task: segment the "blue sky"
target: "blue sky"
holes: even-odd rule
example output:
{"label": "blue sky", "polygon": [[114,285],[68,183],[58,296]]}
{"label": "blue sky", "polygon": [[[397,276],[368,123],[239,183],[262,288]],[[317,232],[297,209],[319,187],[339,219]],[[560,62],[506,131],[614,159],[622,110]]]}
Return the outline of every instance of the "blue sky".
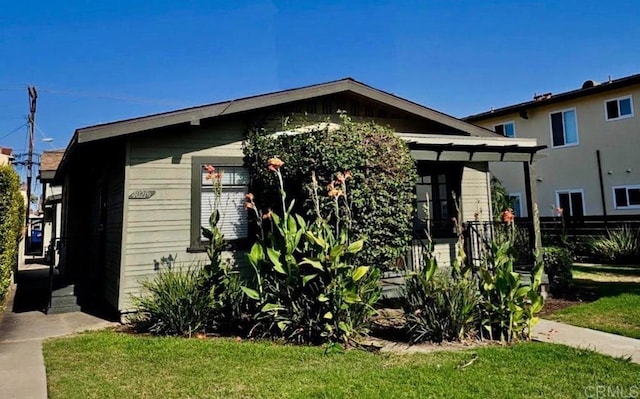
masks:
{"label": "blue sky", "polygon": [[[228,2],[206,1],[17,1],[3,0],[0,15],[0,146],[10,146],[19,152],[25,149],[26,126],[3,138],[24,123],[28,108],[26,84],[36,85],[40,92],[37,117],[37,150],[66,146],[75,128],[93,124],[349,77],[458,117],[530,99],[534,93],[567,91],[579,87],[585,79],[604,80],[639,73],[640,6],[632,1],[549,1],[527,2],[499,1],[350,1],[346,2],[276,1]],[[43,137],[52,137],[53,144],[41,142]]]}

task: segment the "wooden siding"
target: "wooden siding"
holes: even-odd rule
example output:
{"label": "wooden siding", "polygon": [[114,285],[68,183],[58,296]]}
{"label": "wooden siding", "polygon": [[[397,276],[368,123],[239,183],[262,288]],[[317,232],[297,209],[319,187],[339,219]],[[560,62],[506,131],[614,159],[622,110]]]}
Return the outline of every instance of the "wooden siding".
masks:
{"label": "wooden siding", "polygon": [[[119,311],[131,311],[131,296],[141,294],[140,283],[154,277],[162,266],[159,260],[170,255],[176,258],[173,269],[203,265],[207,260],[206,253],[186,253],[190,243],[191,213],[191,187],[192,157],[243,157],[242,144],[247,127],[241,122],[226,122],[210,127],[195,127],[185,126],[178,130],[161,135],[131,137],[127,152],[125,205],[124,250],[122,257],[123,269],[121,273]],[[128,199],[129,194],[140,190],[154,190],[155,194],[150,199]],[[234,253],[226,253],[225,258],[234,258]]]}
{"label": "wooden siding", "polygon": [[472,163],[466,163],[463,169],[461,187],[461,196],[460,200],[461,204],[462,221],[473,221],[477,212],[479,220],[492,220],[488,165],[486,162],[474,162]]}

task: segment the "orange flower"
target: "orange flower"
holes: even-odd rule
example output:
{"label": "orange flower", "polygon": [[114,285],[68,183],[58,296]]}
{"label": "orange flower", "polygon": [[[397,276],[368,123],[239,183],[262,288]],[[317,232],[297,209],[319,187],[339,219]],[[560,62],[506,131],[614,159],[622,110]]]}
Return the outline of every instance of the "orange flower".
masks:
{"label": "orange flower", "polygon": [[558,206],[555,210],[555,211],[558,216],[561,216],[563,213],[563,208],[559,207]]}
{"label": "orange flower", "polygon": [[252,193],[248,193],[245,195],[245,199],[248,201],[254,201],[254,195]]}
{"label": "orange flower", "polygon": [[223,176],[223,173],[221,172],[216,172],[218,173],[214,173],[213,176],[216,180],[221,181]]}
{"label": "orange flower", "polygon": [[271,217],[271,211],[268,211],[268,212],[262,215],[262,219],[270,219]]}
{"label": "orange flower", "polygon": [[215,170],[215,169],[216,168],[211,165],[203,165],[203,167],[209,174],[213,174]]}
{"label": "orange flower", "polygon": [[334,188],[333,188],[329,190],[328,195],[330,197],[336,197],[336,198],[341,196],[345,193],[341,190]]}
{"label": "orange flower", "polygon": [[352,178],[352,175],[350,171],[345,171],[344,176],[345,179],[347,180]]}
{"label": "orange flower", "polygon": [[346,176],[342,174],[344,173],[339,172],[338,174],[337,172],[336,178],[337,182],[344,184],[346,178],[344,177]]}
{"label": "orange flower", "polygon": [[212,180],[213,176],[211,173],[209,173],[205,176],[205,180],[209,181]]}
{"label": "orange flower", "polygon": [[245,209],[253,209],[254,207],[253,203],[251,202],[246,202],[245,205]]}
{"label": "orange flower", "polygon": [[503,222],[509,223],[513,223],[515,217],[511,208],[510,208],[502,212],[502,218]]}
{"label": "orange flower", "polygon": [[277,157],[275,157],[268,160],[268,169],[271,171],[275,171],[279,169],[284,165],[284,162],[280,159]]}
{"label": "orange flower", "polygon": [[479,214],[480,213],[476,212],[474,214],[474,220],[477,221],[479,220]]}

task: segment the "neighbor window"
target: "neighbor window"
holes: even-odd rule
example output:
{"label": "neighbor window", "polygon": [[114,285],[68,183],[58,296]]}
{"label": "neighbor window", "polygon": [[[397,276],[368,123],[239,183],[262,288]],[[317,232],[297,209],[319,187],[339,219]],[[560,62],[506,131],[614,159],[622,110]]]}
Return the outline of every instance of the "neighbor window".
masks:
{"label": "neighbor window", "polygon": [[213,183],[205,166],[210,165],[215,168],[215,173],[221,173],[220,179],[222,190],[219,206],[220,218],[218,225],[226,240],[239,240],[248,238],[248,216],[245,206],[245,194],[248,193],[249,175],[248,168],[242,166],[242,161],[234,158],[202,158],[198,157],[193,160],[192,183],[192,199],[191,242],[192,246],[197,248],[202,246],[204,239],[200,227],[209,227],[209,219],[215,207],[216,197],[214,192]]}
{"label": "neighbor window", "polygon": [[578,144],[578,133],[576,115],[575,109],[571,109],[563,111],[551,113],[550,118],[552,137],[552,147],[558,147]]}
{"label": "neighbor window", "polygon": [[627,209],[640,208],[640,185],[635,185],[631,186],[621,186],[613,187],[615,209]]}
{"label": "neighbor window", "polygon": [[513,212],[515,217],[523,217],[522,207],[521,194],[519,193],[510,193],[509,196],[510,201],[513,206]]}
{"label": "neighbor window", "polygon": [[506,122],[502,124],[498,124],[494,126],[494,131],[497,133],[502,135],[506,137],[514,138],[515,136],[515,123],[512,121],[508,122]]}
{"label": "neighbor window", "polygon": [[627,96],[605,101],[605,106],[606,120],[609,121],[620,119],[628,118],[633,116],[633,111],[632,96]]}
{"label": "neighbor window", "polygon": [[[584,195],[582,189],[573,189],[571,190],[562,190],[556,191],[557,207],[562,209],[562,217],[580,217],[584,216]],[[552,212],[557,214],[557,209]],[[553,216],[560,216],[556,214]]]}

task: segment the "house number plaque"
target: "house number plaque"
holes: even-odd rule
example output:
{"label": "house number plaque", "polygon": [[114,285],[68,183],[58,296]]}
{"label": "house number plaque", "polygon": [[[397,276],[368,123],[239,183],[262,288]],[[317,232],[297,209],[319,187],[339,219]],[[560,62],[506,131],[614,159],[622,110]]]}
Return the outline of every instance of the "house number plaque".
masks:
{"label": "house number plaque", "polygon": [[156,191],[154,190],[139,190],[131,193],[128,198],[131,199],[148,199],[155,195]]}

